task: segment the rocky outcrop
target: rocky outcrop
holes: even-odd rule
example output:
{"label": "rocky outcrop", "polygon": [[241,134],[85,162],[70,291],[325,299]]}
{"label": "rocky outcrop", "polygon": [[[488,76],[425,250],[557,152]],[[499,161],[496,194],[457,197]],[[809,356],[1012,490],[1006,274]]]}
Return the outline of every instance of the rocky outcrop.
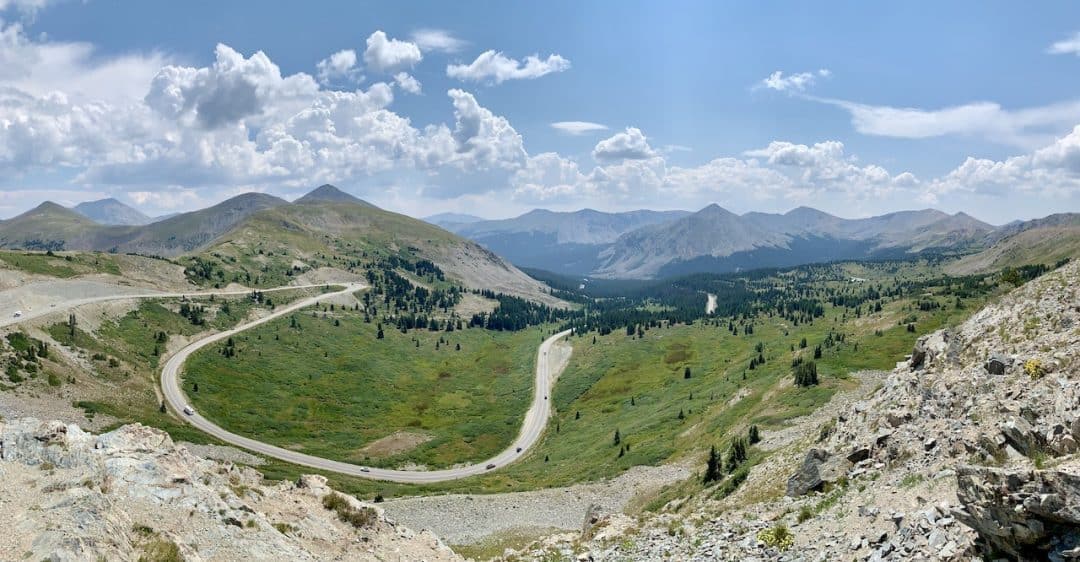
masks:
{"label": "rocky outcrop", "polygon": [[1034,560],[1074,559],[1080,557],[1080,473],[1057,470],[1012,470],[977,467],[965,467],[958,470],[958,497],[963,506],[953,511],[956,518],[977,531],[983,544],[983,551],[992,555],[1003,554],[1017,559]]}
{"label": "rocky outcrop", "polygon": [[363,528],[355,528],[321,505],[323,497],[332,492],[323,476],[304,476],[297,482],[266,483],[253,469],[203,459],[174,444],[166,433],[134,423],[98,436],[82,431],[78,426],[22,418],[0,423],[0,530],[0,560],[28,559],[53,561],[162,559],[207,560],[453,560],[460,559],[432,534],[415,532],[388,520],[376,506],[363,505],[349,497],[350,505],[374,509],[377,516]]}
{"label": "rocky outcrop", "polygon": [[832,454],[822,449],[812,448],[807,453],[800,468],[788,480],[786,490],[788,496],[801,496],[813,491],[820,491],[828,484],[836,483],[841,479],[846,477],[848,470],[853,466],[853,462],[846,458]]}

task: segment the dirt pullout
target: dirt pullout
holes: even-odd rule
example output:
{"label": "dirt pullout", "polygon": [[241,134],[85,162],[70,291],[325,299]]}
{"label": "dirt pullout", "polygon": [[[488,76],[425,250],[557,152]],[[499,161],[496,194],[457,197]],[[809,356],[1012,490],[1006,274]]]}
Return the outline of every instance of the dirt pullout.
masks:
{"label": "dirt pullout", "polygon": [[362,282],[366,279],[361,275],[336,268],[322,267],[304,273],[296,277],[294,283],[297,284],[317,284],[324,283],[332,285],[335,284],[355,282]]}
{"label": "dirt pullout", "polygon": [[370,443],[358,451],[360,458],[366,457],[375,458],[383,458],[407,452],[424,443],[431,440],[432,436],[404,431],[397,431],[392,434],[376,440]]}
{"label": "dirt pullout", "polygon": [[0,320],[6,321],[13,318],[17,311],[26,316],[36,315],[59,303],[135,293],[155,293],[150,289],[134,289],[130,286],[126,286],[94,280],[74,279],[70,280],[52,280],[34,281],[15,288],[0,291]]}
{"label": "dirt pullout", "polygon": [[668,465],[657,467],[637,466],[612,480],[537,491],[484,495],[451,495],[393,500],[382,504],[389,517],[413,528],[429,530],[450,544],[464,545],[481,543],[490,537],[508,533],[522,534],[541,529],[580,530],[591,507],[597,506],[607,512],[621,512],[636,498],[656,492],[663,486],[689,477],[690,469],[679,465]]}
{"label": "dirt pullout", "polygon": [[713,314],[717,307],[718,300],[716,294],[707,293],[707,301],[705,310],[706,314]]}
{"label": "dirt pullout", "polygon": [[[564,341],[560,341],[552,345],[550,352],[549,363],[552,372],[560,374],[563,372],[569,361],[573,350],[572,345]],[[554,386],[555,379],[551,382]]]}

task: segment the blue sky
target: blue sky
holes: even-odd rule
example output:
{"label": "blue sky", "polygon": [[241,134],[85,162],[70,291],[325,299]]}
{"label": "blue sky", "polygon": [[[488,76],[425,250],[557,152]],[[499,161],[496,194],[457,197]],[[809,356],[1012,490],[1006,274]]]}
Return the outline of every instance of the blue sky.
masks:
{"label": "blue sky", "polygon": [[1040,5],[1039,10],[1007,2],[809,3],[628,2],[624,3],[309,3],[277,6],[251,2],[54,2],[47,0],[0,0],[0,217],[13,216],[49,198],[68,204],[112,195],[151,214],[194,209],[250,189],[292,197],[327,181],[389,209],[420,216],[451,210],[501,218],[536,207],[559,209],[699,208],[713,201],[737,212],[786,210],[804,204],[849,217],[924,207],[966,212],[995,223],[1079,209],[1080,177],[1080,7],[1065,2]]}

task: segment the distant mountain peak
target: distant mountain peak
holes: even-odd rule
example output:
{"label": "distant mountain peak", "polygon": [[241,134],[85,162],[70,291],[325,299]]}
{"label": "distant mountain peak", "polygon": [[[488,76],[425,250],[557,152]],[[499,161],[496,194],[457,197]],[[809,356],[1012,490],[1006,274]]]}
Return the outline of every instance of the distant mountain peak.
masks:
{"label": "distant mountain peak", "polygon": [[69,209],[59,204],[49,200],[43,202],[36,207],[30,210],[31,213],[40,212],[56,212],[67,213],[71,211]]}
{"label": "distant mountain peak", "polygon": [[800,206],[790,210],[783,215],[793,217],[824,217],[833,218],[833,216],[823,211],[807,206]]}
{"label": "distant mountain peak", "polygon": [[142,225],[150,223],[153,219],[136,209],[114,198],[111,197],[99,200],[80,203],[71,209],[76,212],[98,223],[108,225]]}
{"label": "distant mountain peak", "polygon": [[325,184],[320,186],[293,202],[299,204],[333,202],[344,202],[360,204],[368,206],[374,206],[369,203],[350,194],[330,184]]}
{"label": "distant mountain peak", "polygon": [[716,203],[713,203],[708,205],[696,213],[694,215],[711,216],[738,216]]}

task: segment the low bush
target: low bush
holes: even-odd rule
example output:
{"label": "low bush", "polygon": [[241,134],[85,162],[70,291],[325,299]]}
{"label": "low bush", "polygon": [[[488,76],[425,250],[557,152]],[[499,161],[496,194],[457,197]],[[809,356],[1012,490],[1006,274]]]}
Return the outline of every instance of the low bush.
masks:
{"label": "low bush", "polygon": [[374,509],[367,507],[355,508],[347,498],[335,492],[331,492],[323,497],[322,502],[324,507],[329,510],[334,511],[342,521],[346,522],[357,528],[361,528],[370,525],[375,521],[376,513]]}
{"label": "low bush", "polygon": [[769,529],[765,529],[758,533],[757,538],[768,546],[777,548],[781,550],[785,550],[791,547],[794,543],[793,536],[786,526],[782,525],[778,525]]}

